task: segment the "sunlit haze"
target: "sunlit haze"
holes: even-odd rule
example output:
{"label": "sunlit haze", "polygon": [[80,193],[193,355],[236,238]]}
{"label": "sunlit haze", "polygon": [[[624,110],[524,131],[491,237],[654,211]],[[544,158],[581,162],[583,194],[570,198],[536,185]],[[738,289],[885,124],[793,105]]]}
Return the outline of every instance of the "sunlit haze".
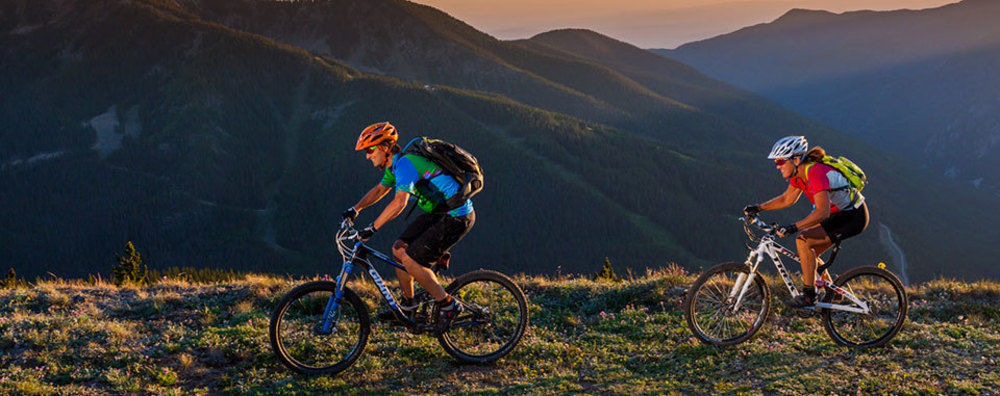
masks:
{"label": "sunlit haze", "polygon": [[587,28],[645,48],[668,48],[730,32],[743,27],[771,21],[793,8],[817,9],[838,12],[861,10],[923,9],[954,3],[958,0],[674,0],[501,0],[416,0],[416,2],[436,7],[465,22],[500,39],[514,39],[527,38],[539,33],[560,28]]}

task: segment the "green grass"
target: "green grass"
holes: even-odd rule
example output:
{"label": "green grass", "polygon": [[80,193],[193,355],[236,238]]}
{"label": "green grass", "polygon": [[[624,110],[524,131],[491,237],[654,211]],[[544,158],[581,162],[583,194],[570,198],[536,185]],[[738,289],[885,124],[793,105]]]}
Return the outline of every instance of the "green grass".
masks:
{"label": "green grass", "polygon": [[[520,346],[503,360],[490,365],[463,365],[446,355],[434,339],[375,324],[366,352],[353,367],[337,376],[305,377],[283,367],[272,354],[267,337],[269,315],[278,298],[301,280],[262,275],[245,275],[230,281],[197,284],[171,277],[147,287],[116,287],[101,281],[42,281],[30,286],[0,289],[0,394],[193,393],[464,393],[648,393],[801,394],[805,393],[994,394],[1000,391],[1000,329],[996,307],[1000,305],[1000,284],[989,282],[965,283],[941,279],[910,288],[910,316],[902,333],[885,348],[863,352],[836,346],[821,329],[818,319],[783,316],[783,304],[777,303],[775,315],[756,339],[736,347],[719,349],[698,343],[687,330],[680,308],[685,288],[694,279],[676,267],[671,270],[655,271],[620,282],[594,281],[581,277],[517,277],[530,299],[531,325]],[[358,282],[354,285],[375,313],[376,291],[371,282]],[[787,297],[778,284],[772,284],[776,300]]]}

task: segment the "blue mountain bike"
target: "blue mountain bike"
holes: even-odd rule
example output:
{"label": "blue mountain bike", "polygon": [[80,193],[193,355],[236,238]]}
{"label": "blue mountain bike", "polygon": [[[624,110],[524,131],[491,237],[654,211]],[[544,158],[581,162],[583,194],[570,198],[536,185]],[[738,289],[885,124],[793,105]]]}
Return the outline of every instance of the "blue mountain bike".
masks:
{"label": "blue mountain bike", "polygon": [[[364,351],[371,331],[371,320],[367,306],[347,284],[349,276],[356,267],[361,267],[368,272],[397,321],[414,333],[432,333],[434,319],[437,315],[437,308],[432,297],[425,291],[418,291],[413,298],[418,307],[411,318],[403,314],[395,298],[372,263],[381,261],[399,269],[406,269],[383,253],[374,250],[360,240],[350,221],[344,220],[336,236],[336,245],[344,260],[341,270],[335,281],[312,281],[296,287],[281,299],[273,313],[270,324],[270,339],[274,352],[287,367],[304,374],[336,374],[350,367]],[[527,300],[521,289],[507,276],[495,271],[477,270],[458,277],[445,287],[446,291],[464,305],[464,310],[438,339],[445,351],[462,362],[483,363],[495,361],[512,351],[519,344],[528,324]]]}

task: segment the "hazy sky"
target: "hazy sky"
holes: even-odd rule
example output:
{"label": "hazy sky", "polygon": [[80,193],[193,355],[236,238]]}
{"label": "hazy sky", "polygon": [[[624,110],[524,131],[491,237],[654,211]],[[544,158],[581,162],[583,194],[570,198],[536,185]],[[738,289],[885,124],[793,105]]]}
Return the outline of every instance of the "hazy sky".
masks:
{"label": "hazy sky", "polygon": [[821,9],[836,12],[859,10],[923,9],[954,3],[959,0],[657,0],[413,0],[438,8],[486,33],[502,39],[528,38],[538,33],[560,28],[587,28],[633,44],[643,48],[673,48],[681,44],[715,36],[747,26],[771,21],[793,8]]}

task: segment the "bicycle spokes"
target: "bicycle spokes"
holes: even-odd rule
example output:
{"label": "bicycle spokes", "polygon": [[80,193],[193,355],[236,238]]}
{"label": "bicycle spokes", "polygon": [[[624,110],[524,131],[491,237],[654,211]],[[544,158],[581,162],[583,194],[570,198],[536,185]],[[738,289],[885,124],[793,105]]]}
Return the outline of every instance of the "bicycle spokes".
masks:
{"label": "bicycle spokes", "polygon": [[830,331],[835,334],[835,338],[839,338],[848,343],[861,346],[878,341],[896,330],[897,324],[901,322],[900,313],[905,311],[903,306],[905,299],[889,279],[879,274],[861,274],[848,280],[842,287],[850,294],[867,304],[868,313],[858,313],[846,311],[830,311],[829,316]]}
{"label": "bicycle spokes", "polygon": [[454,321],[442,339],[448,351],[465,360],[474,361],[488,361],[507,353],[519,340],[524,331],[527,321],[526,303],[523,294],[517,286],[502,274],[485,271],[480,271],[478,276],[455,280],[456,288],[449,287],[453,296],[463,303],[465,309]]}
{"label": "bicycle spokes", "polygon": [[760,324],[760,319],[765,309],[765,292],[758,281],[745,272],[728,269],[717,269],[695,287],[689,306],[691,321],[695,325],[697,333],[711,342],[724,342],[740,338],[756,331]]}
{"label": "bicycle spokes", "polygon": [[277,330],[286,354],[295,361],[305,366],[314,367],[323,367],[332,365],[345,359],[356,347],[360,330],[359,314],[348,304],[333,304],[333,293],[325,290],[319,290],[303,295],[291,302],[285,311]]}

